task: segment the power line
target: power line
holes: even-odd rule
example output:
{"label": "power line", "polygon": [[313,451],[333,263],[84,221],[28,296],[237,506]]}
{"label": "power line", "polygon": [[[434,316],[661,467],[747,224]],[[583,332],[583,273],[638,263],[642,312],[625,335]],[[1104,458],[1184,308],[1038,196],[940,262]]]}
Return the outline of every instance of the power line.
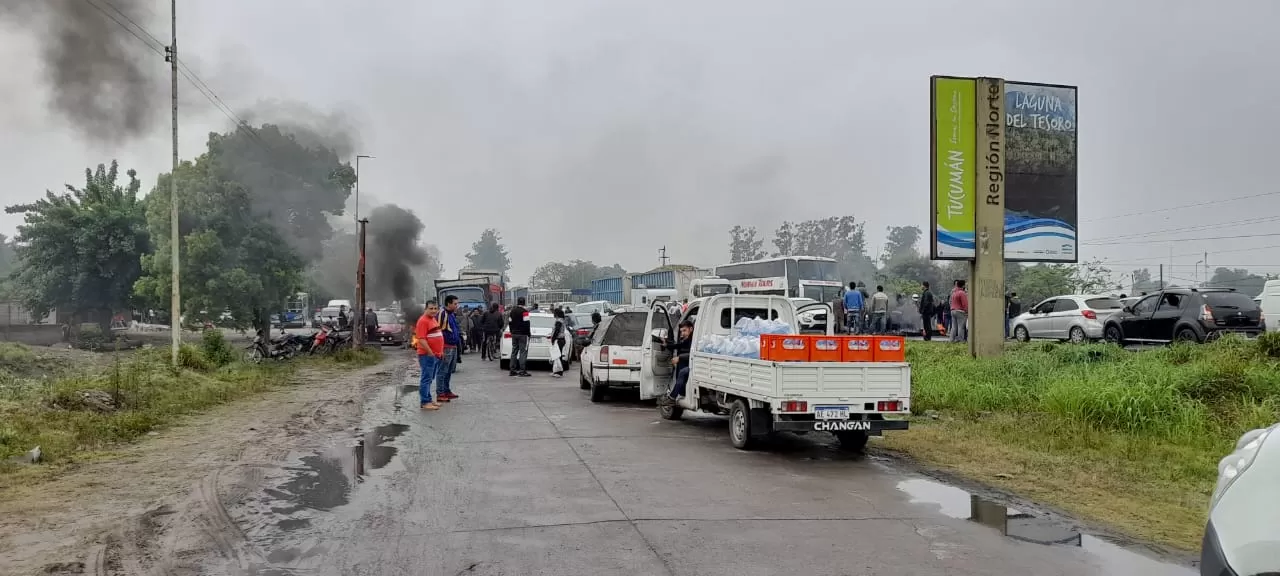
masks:
{"label": "power line", "polygon": [[[150,49],[160,55],[164,55],[163,48],[167,45],[157,40],[144,29],[134,23],[134,27],[132,27],[110,13],[100,5],[91,0],[85,0],[87,4],[96,9],[106,17],[120,26],[127,32],[143,43]],[[155,44],[142,37],[134,28],[135,27],[157,44]],[[123,16],[123,13],[113,6],[111,6],[113,10]],[[98,0],[106,3],[110,6],[108,0]],[[126,16],[123,17],[131,23],[132,21]]]}
{"label": "power line", "polygon": [[[1194,231],[1200,231],[1218,228],[1237,226],[1244,226],[1280,220],[1280,216],[1263,217],[1212,224],[1205,224],[1162,230],[1096,238],[1081,244],[1089,244],[1106,241],[1133,238],[1139,238],[1183,232]],[[1170,239],[1171,242],[1178,239]]]}
{"label": "power line", "polygon": [[1263,233],[1259,234],[1253,234],[1221,236],[1165,239],[1104,242],[1080,242],[1081,245],[1108,245],[1141,244],[1204,241],[1217,240],[1240,239],[1267,237],[1275,237],[1280,236],[1280,233]]}
{"label": "power line", "polygon": [[1209,206],[1214,206],[1226,203],[1244,200],[1280,195],[1280,191],[1277,191],[1236,197],[1168,207],[1162,208],[1158,208],[1136,212],[1094,218],[1080,221],[1081,224],[1115,219],[1136,216],[1167,212],[1191,208]]}

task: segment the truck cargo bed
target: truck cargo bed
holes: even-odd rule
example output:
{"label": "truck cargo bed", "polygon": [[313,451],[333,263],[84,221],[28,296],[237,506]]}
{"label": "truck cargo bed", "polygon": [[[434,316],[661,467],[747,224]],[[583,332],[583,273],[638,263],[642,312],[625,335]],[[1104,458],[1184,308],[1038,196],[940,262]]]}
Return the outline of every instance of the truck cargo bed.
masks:
{"label": "truck cargo bed", "polygon": [[867,362],[780,362],[695,352],[690,359],[690,384],[735,391],[746,397],[772,403],[790,397],[804,397],[810,401],[855,402],[864,399],[871,401],[889,399],[898,399],[908,403],[910,396],[910,365],[905,363]]}

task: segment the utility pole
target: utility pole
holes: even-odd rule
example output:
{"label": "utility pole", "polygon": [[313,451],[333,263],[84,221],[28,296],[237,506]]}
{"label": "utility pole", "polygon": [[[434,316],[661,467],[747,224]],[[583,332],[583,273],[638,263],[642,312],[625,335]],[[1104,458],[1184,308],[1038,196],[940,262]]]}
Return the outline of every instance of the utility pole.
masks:
{"label": "utility pole", "polygon": [[1208,259],[1208,253],[1207,250],[1204,254],[1203,263],[1204,261],[1204,269],[1205,277],[1204,284],[1207,285],[1209,281],[1210,277],[1210,267]]}
{"label": "utility pole", "polygon": [[1165,287],[1164,278],[1164,264],[1159,264],[1159,289],[1163,289]]}
{"label": "utility pole", "polygon": [[[373,159],[375,156],[358,154],[355,158],[355,182],[354,189],[355,203],[354,214],[357,225],[357,235],[361,234],[362,228],[360,224],[359,203],[360,198],[359,193],[360,178],[359,175],[360,159]],[[363,253],[362,240],[357,238],[357,258],[360,259]],[[358,277],[362,273],[357,269]],[[358,267],[363,265],[361,263]]]}
{"label": "utility pole", "polygon": [[659,251],[661,266],[665,267],[669,259],[667,255],[667,249],[665,244]]}
{"label": "utility pole", "polygon": [[356,289],[356,302],[358,309],[356,316],[357,324],[353,332],[354,343],[357,348],[365,344],[366,326],[365,321],[366,309],[365,272],[366,260],[365,256],[366,244],[366,231],[368,220],[357,220],[358,250],[358,259]]}
{"label": "utility pole", "polygon": [[179,217],[176,180],[179,166],[178,137],[178,56],[176,36],[176,0],[171,0],[171,44],[166,50],[166,59],[171,65],[172,152],[172,168],[170,176],[171,262],[172,275],[171,282],[170,322],[171,326],[171,361],[174,366],[178,365],[179,351],[181,339],[180,260],[179,256],[180,242]]}

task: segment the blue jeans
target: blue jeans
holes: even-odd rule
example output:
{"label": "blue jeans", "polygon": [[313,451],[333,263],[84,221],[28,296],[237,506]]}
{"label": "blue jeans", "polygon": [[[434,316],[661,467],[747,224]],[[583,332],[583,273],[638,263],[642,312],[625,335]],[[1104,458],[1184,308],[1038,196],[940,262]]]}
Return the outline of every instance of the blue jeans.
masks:
{"label": "blue jeans", "polygon": [[420,369],[420,380],[419,385],[420,403],[425,404],[432,402],[431,383],[435,377],[437,370],[438,361],[434,356],[422,354],[417,356]]}
{"label": "blue jeans", "polygon": [[690,368],[686,366],[677,371],[673,387],[670,393],[670,397],[674,399],[684,395],[686,390]]}
{"label": "blue jeans", "polygon": [[443,359],[438,364],[436,375],[437,395],[442,394],[451,393],[451,386],[450,388],[451,377],[456,367],[458,348],[446,346],[444,349]]}
{"label": "blue jeans", "polygon": [[850,334],[862,334],[862,311],[859,309],[846,310],[846,324]]}

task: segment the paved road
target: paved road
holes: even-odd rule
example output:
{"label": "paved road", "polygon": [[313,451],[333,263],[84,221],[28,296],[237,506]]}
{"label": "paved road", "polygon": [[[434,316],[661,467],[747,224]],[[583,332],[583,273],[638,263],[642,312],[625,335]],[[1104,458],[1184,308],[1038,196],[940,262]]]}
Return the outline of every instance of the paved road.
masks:
{"label": "paved road", "polygon": [[700,417],[674,422],[658,420],[655,409],[625,398],[593,405],[572,379],[554,379],[545,373],[517,380],[469,355],[453,386],[462,397],[435,414],[418,411],[414,381],[391,382],[368,405],[364,427],[325,450],[293,455],[293,464],[263,478],[263,485],[228,510],[251,544],[235,569],[211,559],[206,573],[281,575],[647,575],[977,575],[1192,574],[1189,569],[1157,562],[1048,518],[1029,516],[899,469],[886,459],[842,455],[825,435],[782,436],[767,451],[743,452],[729,446],[724,418]]}

